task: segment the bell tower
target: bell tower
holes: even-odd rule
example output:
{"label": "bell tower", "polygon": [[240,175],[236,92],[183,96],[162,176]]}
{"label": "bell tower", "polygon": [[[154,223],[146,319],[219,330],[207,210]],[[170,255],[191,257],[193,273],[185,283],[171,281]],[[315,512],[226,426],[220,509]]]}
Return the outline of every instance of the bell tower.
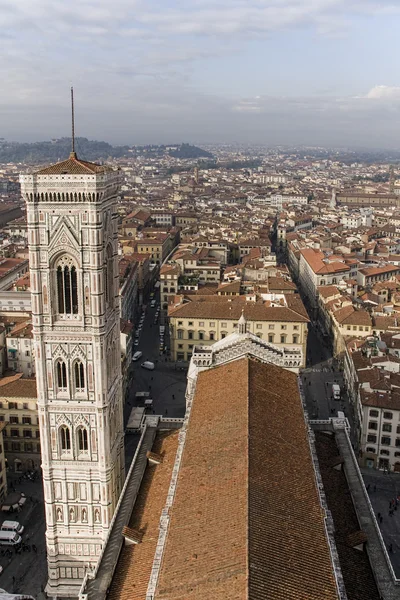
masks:
{"label": "bell tower", "polygon": [[120,337],[117,254],[118,255],[116,198],[120,182],[120,172],[109,167],[79,160],[73,148],[68,160],[20,177],[22,195],[26,201],[32,298],[32,316],[36,363],[38,401],[45,507],[48,568],[47,595],[59,598],[76,598],[86,571],[95,567],[110,526],[124,481],[123,413],[121,392]]}

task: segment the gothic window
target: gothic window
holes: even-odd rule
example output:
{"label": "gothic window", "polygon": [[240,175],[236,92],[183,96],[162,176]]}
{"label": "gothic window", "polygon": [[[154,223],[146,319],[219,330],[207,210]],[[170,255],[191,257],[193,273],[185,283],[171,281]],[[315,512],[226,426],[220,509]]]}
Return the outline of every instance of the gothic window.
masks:
{"label": "gothic window", "polygon": [[59,360],[57,363],[56,367],[57,373],[57,381],[58,389],[61,391],[66,391],[67,389],[67,378],[66,365],[64,361]]}
{"label": "gothic window", "polygon": [[88,433],[86,428],[80,427],[78,430],[78,448],[80,452],[87,452],[88,450]]}
{"label": "gothic window", "polygon": [[77,270],[71,259],[67,257],[63,257],[59,262],[57,266],[57,286],[58,308],[58,312],[61,314],[78,314],[78,295],[77,274]]}
{"label": "gothic window", "polygon": [[70,429],[66,426],[62,426],[60,429],[60,438],[61,450],[63,451],[67,451],[71,450],[71,442]]}
{"label": "gothic window", "polygon": [[84,366],[82,362],[80,361],[76,361],[74,365],[74,369],[75,387],[77,391],[83,391],[85,387],[85,379]]}

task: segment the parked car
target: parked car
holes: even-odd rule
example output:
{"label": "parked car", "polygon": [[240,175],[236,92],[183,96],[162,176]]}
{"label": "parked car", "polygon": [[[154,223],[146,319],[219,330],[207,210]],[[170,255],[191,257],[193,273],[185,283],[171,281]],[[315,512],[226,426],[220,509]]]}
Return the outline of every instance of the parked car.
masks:
{"label": "parked car", "polygon": [[154,370],[155,366],[153,362],[149,361],[146,361],[142,363],[141,366],[142,367],[148,370]]}
{"label": "parked car", "polygon": [[13,531],[0,531],[0,545],[16,546],[20,544],[21,544],[22,540],[21,536],[17,533]]}
{"label": "parked car", "polygon": [[17,521],[5,520],[1,526],[1,531],[12,531],[16,532],[21,535],[22,534],[24,530],[24,526],[22,525]]}
{"label": "parked car", "polygon": [[137,347],[139,344],[139,338],[136,338],[134,342],[134,347]]}
{"label": "parked car", "polygon": [[133,355],[132,359],[133,361],[137,361],[141,358],[143,353],[140,351],[136,351]]}

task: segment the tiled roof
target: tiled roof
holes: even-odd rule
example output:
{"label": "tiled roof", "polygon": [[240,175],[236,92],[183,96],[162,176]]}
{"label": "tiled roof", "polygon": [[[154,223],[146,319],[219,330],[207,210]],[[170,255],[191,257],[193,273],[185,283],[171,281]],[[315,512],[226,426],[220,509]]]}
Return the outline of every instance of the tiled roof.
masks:
{"label": "tiled roof", "polygon": [[10,381],[2,385],[0,383],[0,397],[5,398],[14,398],[18,397],[25,398],[37,398],[36,379],[34,378],[22,378],[22,374],[17,374],[15,378],[9,377]]}
{"label": "tiled roof", "polygon": [[222,296],[226,302],[215,302],[211,299],[206,301],[193,301],[169,309],[169,317],[220,319],[237,321],[240,317],[243,309],[245,318],[249,321],[272,321],[295,322],[309,322],[305,310],[298,305],[294,308],[284,307],[270,307],[261,303],[251,302],[230,302]]}
{"label": "tiled roof", "polygon": [[153,445],[153,451],[164,456],[161,464],[148,464],[141,484],[140,491],[129,524],[129,528],[144,534],[139,544],[127,545],[123,546],[107,599],[112,600],[144,600],[145,598],[158,538],[160,517],[165,504],[177,448],[179,431],[171,433],[162,433],[158,434]]}
{"label": "tiled roof", "polygon": [[38,171],[34,174],[39,175],[75,174],[88,175],[113,171],[110,167],[78,159],[75,153],[72,152],[67,160],[59,162],[55,164]]}
{"label": "tiled roof", "polygon": [[175,494],[160,573],[154,600],[303,600],[337,600],[338,595],[310,451],[308,436],[295,375],[274,365],[243,359],[199,373]]}
{"label": "tiled roof", "polygon": [[331,256],[328,260],[327,258],[328,262],[323,262],[326,260],[324,255],[321,251],[310,248],[306,248],[299,251],[314,272],[318,274],[324,274],[342,272],[349,271],[350,267],[346,264],[337,260],[333,262],[329,262],[332,258]]}

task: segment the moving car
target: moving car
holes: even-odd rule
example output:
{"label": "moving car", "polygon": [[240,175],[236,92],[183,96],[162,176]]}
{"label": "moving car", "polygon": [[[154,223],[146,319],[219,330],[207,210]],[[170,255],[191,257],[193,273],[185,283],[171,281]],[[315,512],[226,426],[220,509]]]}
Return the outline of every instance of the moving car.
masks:
{"label": "moving car", "polygon": [[141,358],[143,353],[140,351],[136,351],[133,355],[132,360],[135,361],[139,360]]}
{"label": "moving car", "polygon": [[144,402],[145,409],[152,409],[153,405],[153,399],[151,398],[147,398]]}
{"label": "moving car", "polygon": [[340,386],[337,384],[332,384],[332,390],[333,398],[336,400],[340,400],[341,394]]}
{"label": "moving car", "polygon": [[151,307],[154,308],[156,304],[156,302],[157,301],[153,300],[151,302]]}
{"label": "moving car", "polygon": [[142,367],[148,370],[154,370],[155,366],[153,362],[149,361],[146,361],[142,363],[141,366]]}

